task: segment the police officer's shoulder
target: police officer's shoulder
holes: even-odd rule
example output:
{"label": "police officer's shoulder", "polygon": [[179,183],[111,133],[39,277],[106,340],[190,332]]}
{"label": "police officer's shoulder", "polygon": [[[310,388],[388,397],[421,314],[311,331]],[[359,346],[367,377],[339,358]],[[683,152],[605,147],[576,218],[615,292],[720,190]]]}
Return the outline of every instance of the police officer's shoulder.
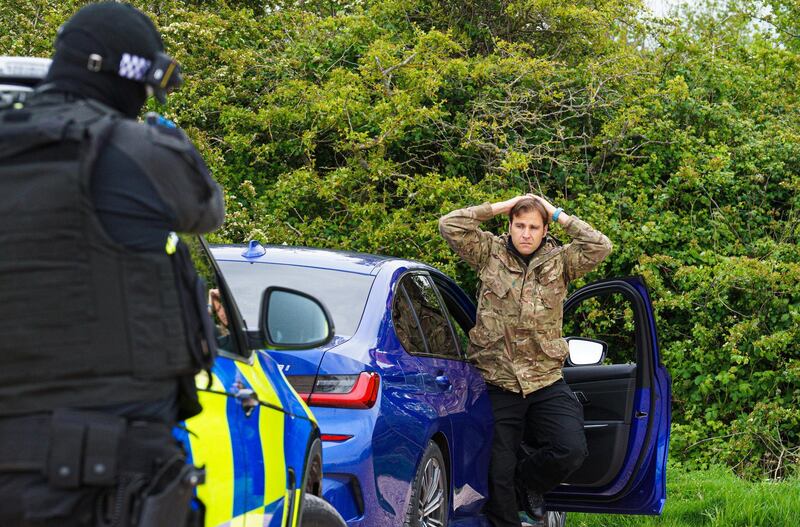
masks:
{"label": "police officer's shoulder", "polygon": [[127,150],[132,150],[142,153],[142,149],[147,149],[151,151],[166,149],[180,152],[184,152],[193,148],[192,143],[181,129],[175,126],[168,126],[160,124],[149,124],[128,119],[123,119],[118,124],[114,133],[114,142]]}

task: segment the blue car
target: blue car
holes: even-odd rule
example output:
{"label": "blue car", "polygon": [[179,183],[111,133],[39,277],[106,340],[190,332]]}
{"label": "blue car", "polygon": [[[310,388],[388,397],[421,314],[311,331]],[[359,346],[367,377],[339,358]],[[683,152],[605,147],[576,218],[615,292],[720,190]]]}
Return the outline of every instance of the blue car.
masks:
{"label": "blue car", "polygon": [[[350,527],[420,525],[467,526],[488,524],[481,511],[487,497],[488,464],[492,432],[491,408],[483,379],[465,356],[468,334],[475,321],[475,304],[450,278],[431,267],[414,261],[363,254],[285,246],[262,247],[253,241],[250,246],[216,246],[211,249],[249,326],[257,321],[261,290],[278,283],[316,296],[330,312],[336,333],[332,342],[314,349],[270,352],[292,385],[311,407],[319,423],[323,445],[323,497],[337,508]],[[660,514],[665,500],[665,474],[670,417],[670,379],[659,358],[655,321],[645,283],[638,277],[594,283],[575,292],[565,304],[565,332],[569,333],[570,360],[563,374],[584,406],[590,455],[582,467],[555,491],[546,496],[549,510],[647,514]],[[604,313],[603,324],[596,324],[597,313]],[[563,513],[554,519],[563,524]]]}

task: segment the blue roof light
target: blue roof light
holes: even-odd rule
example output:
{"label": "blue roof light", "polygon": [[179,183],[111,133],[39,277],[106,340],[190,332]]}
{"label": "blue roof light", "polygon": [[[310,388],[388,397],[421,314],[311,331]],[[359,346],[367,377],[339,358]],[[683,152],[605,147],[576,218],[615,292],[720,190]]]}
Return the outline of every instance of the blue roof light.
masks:
{"label": "blue roof light", "polygon": [[255,240],[251,240],[248,245],[248,247],[242,254],[243,257],[248,258],[257,258],[263,256],[266,252],[265,248],[261,245],[259,241]]}

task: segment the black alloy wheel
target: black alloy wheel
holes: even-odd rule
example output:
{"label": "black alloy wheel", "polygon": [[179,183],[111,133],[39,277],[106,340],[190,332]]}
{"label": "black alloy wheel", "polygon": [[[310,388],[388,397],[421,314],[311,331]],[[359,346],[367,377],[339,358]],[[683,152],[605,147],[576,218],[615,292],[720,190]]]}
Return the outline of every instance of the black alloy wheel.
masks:
{"label": "black alloy wheel", "polygon": [[418,468],[412,487],[411,498],[406,516],[405,527],[446,527],[448,519],[449,508],[448,504],[449,490],[443,455],[435,442],[429,441]]}

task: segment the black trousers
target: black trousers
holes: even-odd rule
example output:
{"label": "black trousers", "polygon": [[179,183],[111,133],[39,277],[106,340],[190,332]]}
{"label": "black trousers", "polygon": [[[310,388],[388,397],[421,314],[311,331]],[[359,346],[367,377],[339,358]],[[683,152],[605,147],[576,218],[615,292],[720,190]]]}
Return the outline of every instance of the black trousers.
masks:
{"label": "black trousers", "polygon": [[573,472],[581,466],[588,454],[585,434],[583,428],[584,423],[582,406],[566,383],[562,380],[534,392],[525,397],[520,393],[511,392],[493,385],[487,385],[494,415],[494,432],[489,471],[489,499],[485,511],[493,527],[520,527],[515,487],[517,480],[525,487],[536,493],[543,494],[555,488]]}

